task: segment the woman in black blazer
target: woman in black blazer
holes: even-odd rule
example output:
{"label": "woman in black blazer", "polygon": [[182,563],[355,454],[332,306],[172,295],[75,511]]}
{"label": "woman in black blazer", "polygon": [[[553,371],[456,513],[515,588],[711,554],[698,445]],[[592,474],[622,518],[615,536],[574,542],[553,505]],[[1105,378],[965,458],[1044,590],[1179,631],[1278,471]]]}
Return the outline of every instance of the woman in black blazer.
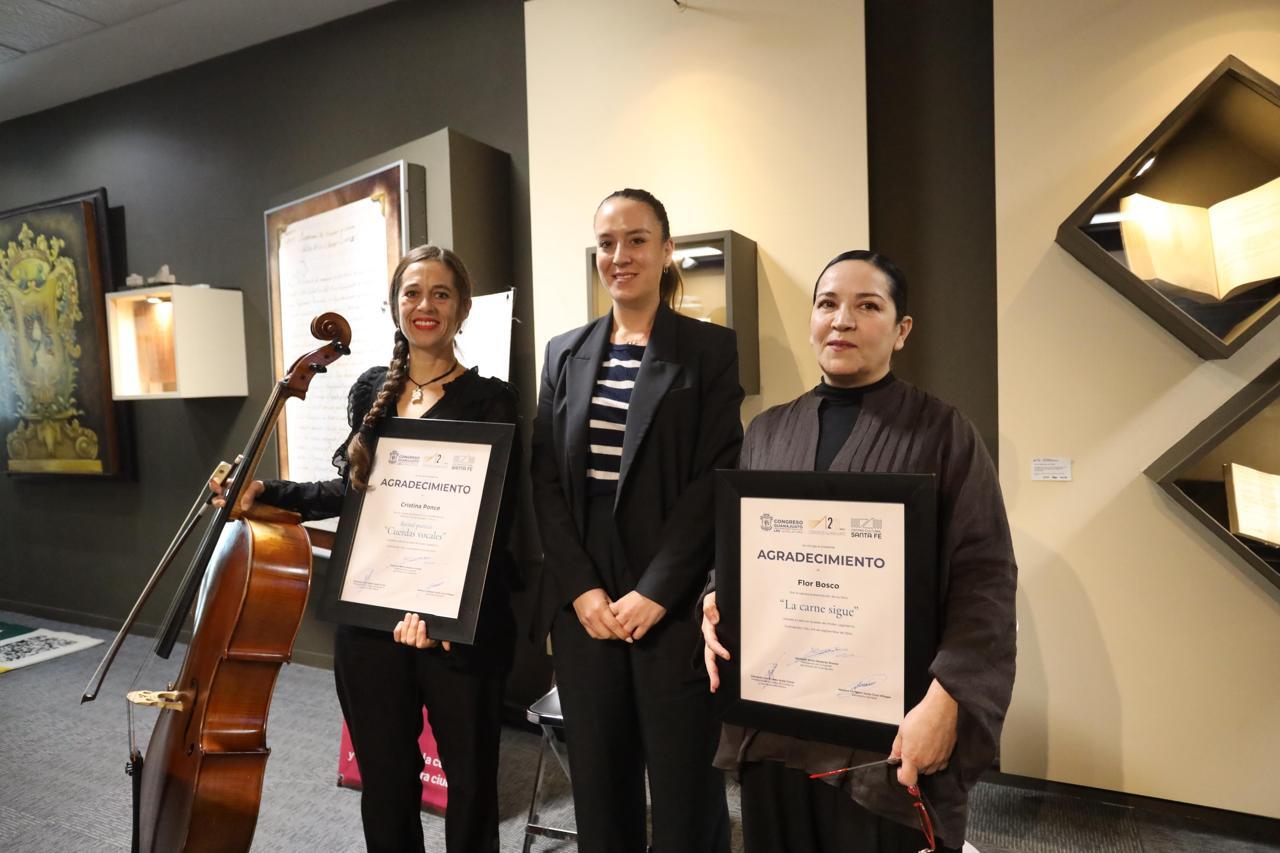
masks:
{"label": "woman in black blazer", "polygon": [[595,216],[598,273],[612,300],[612,311],[598,320],[550,340],[546,350],[534,436],[532,470],[536,508],[545,556],[539,607],[539,637],[549,629],[568,741],[580,850],[642,852],[645,848],[645,770],[650,778],[654,853],[728,851],[729,831],[722,776],[710,766],[718,734],[700,661],[701,639],[695,606],[713,557],[713,468],[734,466],[742,439],[736,341],[732,330],[687,318],[671,310],[681,284],[665,208],[644,190],[624,189],[604,199]]}

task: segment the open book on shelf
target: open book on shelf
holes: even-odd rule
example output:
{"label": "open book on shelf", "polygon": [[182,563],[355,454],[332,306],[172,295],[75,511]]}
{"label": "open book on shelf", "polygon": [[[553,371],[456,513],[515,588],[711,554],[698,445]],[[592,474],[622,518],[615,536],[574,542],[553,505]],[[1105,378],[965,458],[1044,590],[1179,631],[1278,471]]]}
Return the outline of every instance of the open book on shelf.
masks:
{"label": "open book on shelf", "polygon": [[1280,547],[1280,475],[1268,473],[1235,463],[1226,463],[1224,469],[1230,532],[1235,535],[1249,538],[1274,547]]}
{"label": "open book on shelf", "polygon": [[1120,199],[1121,235],[1130,271],[1144,280],[1160,280],[1212,300],[1219,301],[1280,276],[1280,177],[1207,208],[1167,202],[1136,193]]}

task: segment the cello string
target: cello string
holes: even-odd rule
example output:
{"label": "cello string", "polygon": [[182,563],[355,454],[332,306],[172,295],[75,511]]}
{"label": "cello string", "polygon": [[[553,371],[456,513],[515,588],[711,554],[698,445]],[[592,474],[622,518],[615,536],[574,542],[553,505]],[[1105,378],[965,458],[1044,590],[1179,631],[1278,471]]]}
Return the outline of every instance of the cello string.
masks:
{"label": "cello string", "polygon": [[[196,499],[167,550],[176,552],[175,546],[180,547],[180,543],[184,542],[189,533],[206,513],[211,505],[210,501],[214,495],[206,482],[202,487]],[[136,740],[134,720],[134,703],[128,699],[128,693],[136,688],[147,666],[151,661],[152,655],[144,655],[126,693],[128,746],[131,759],[136,750]]]}

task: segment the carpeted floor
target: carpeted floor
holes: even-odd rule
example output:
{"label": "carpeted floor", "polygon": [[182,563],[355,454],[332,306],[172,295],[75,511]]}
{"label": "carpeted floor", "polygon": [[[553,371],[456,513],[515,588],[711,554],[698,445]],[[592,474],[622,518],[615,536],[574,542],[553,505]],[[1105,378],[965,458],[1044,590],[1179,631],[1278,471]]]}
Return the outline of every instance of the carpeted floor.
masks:
{"label": "carpeted floor", "polygon": [[[0,675],[0,850],[10,853],[68,853],[72,851],[128,851],[130,846],[130,781],[123,771],[128,749],[125,694],[143,660],[153,660],[137,687],[159,689],[176,673],[179,650],[168,663],[150,657],[151,640],[135,636],[126,641],[97,702],[81,705],[79,699],[106,645]],[[253,851],[317,853],[363,850],[358,792],[335,786],[340,716],[330,671],[294,664],[282,669],[271,713],[267,739],[271,748]],[[984,783],[974,792],[970,840],[984,853],[1280,853],[1280,839],[1254,830],[1249,841],[1225,836],[1189,819],[1170,817],[1136,808]],[[540,739],[528,732],[509,730],[504,734],[500,788],[502,850],[520,852]],[[572,805],[565,781],[553,764],[547,775],[543,823],[572,826]],[[111,632],[0,611],[0,620],[69,631],[110,640]],[[423,813],[427,853],[444,853],[442,817]],[[737,789],[731,782],[728,789],[734,828],[734,851],[741,850]],[[573,843],[540,838],[532,846],[537,853],[577,850]],[[137,713],[139,742],[144,744],[155,713],[144,708]]]}
{"label": "carpeted floor", "polygon": [[[169,662],[151,656],[152,640],[131,636],[124,644],[96,702],[79,704],[80,697],[107,645],[0,675],[0,850],[10,853],[69,853],[73,851],[129,851],[130,845],[130,779],[123,773],[129,744],[125,696],[142,661],[151,661],[137,688],[160,689],[175,675],[183,649],[179,646]],[[292,664],[281,669],[268,726],[268,742],[271,747],[253,850],[316,853],[363,850],[358,792],[336,786],[340,713],[330,670]],[[504,734],[500,782],[501,840],[503,851],[520,851],[541,738],[531,733],[508,729]],[[564,776],[551,761],[545,776],[541,822],[553,826],[573,826],[572,803]],[[110,640],[110,632],[0,611],[0,620],[70,631]],[[443,817],[423,812],[426,853],[444,853]],[[135,711],[138,742],[145,745],[155,714],[150,708]],[[574,851],[574,843],[542,838],[534,840],[533,851]]]}

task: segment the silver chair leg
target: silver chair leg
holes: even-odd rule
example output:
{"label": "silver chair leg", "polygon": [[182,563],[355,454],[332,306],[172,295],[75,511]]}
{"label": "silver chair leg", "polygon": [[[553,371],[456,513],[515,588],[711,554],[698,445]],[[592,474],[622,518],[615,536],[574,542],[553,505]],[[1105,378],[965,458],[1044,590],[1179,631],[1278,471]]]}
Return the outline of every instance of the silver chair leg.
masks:
{"label": "silver chair leg", "polygon": [[544,774],[544,757],[545,749],[540,747],[535,775],[535,783],[533,788],[527,821],[522,853],[530,853],[531,848],[535,833],[531,832],[530,828],[538,825],[539,821],[538,807],[540,791]]}
{"label": "silver chair leg", "polygon": [[576,831],[547,826],[540,824],[540,794],[546,771],[545,752],[550,749],[568,780],[570,776],[567,758],[561,749],[553,727],[543,724],[543,744],[539,751],[535,780],[526,827],[522,853],[530,853],[534,837],[539,836],[562,840],[574,840],[577,836]]}

